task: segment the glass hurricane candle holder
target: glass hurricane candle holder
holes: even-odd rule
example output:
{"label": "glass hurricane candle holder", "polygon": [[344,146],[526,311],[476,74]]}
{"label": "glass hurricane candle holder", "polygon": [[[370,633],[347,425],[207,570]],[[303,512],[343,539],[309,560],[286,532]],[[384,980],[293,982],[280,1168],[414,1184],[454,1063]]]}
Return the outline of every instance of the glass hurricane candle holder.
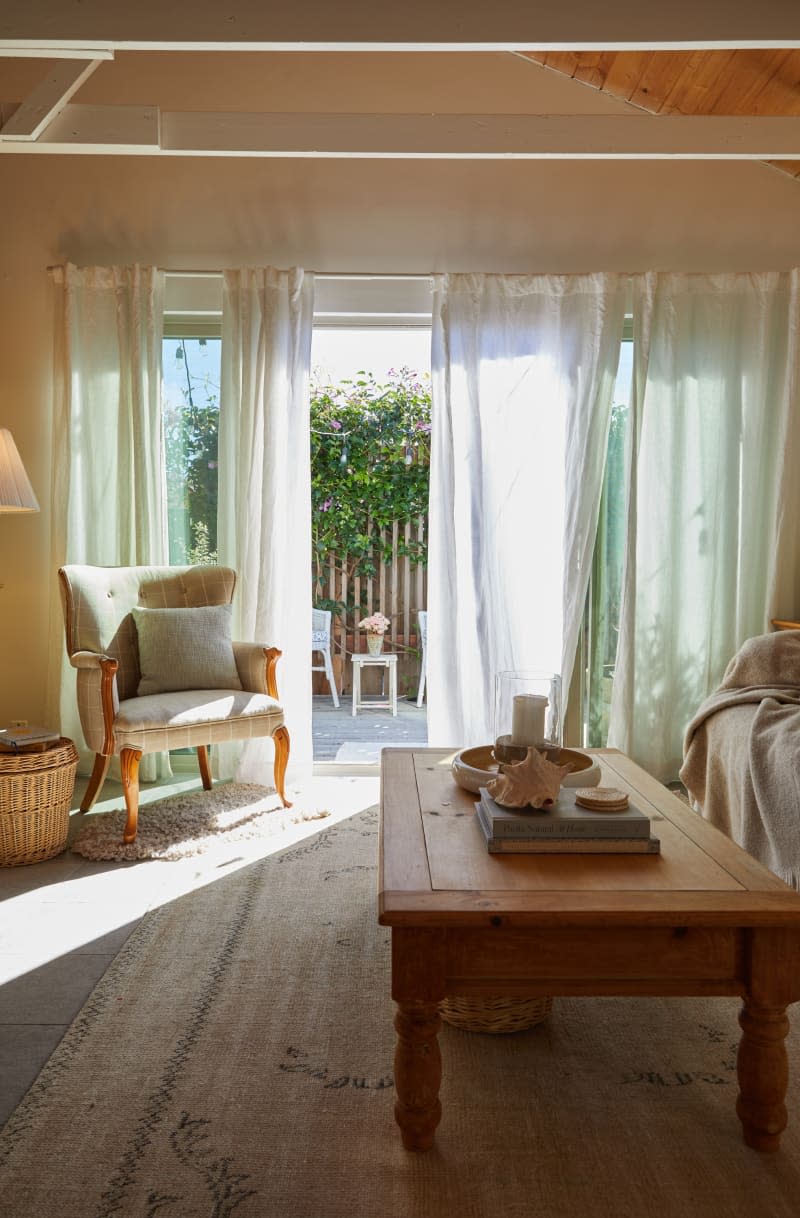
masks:
{"label": "glass hurricane candle holder", "polygon": [[529,747],[535,747],[543,751],[560,750],[562,746],[561,675],[534,670],[509,670],[498,673],[495,678],[495,757],[498,762],[511,762],[525,759]]}

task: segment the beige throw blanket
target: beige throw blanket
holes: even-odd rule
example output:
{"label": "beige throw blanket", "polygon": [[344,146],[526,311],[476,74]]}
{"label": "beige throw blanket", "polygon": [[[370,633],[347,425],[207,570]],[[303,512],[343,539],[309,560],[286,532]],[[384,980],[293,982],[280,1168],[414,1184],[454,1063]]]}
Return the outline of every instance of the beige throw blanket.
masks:
{"label": "beige throw blanket", "polygon": [[800,629],[759,636],[748,640],[730,663],[719,687],[702,705],[685,732],[684,761],[680,776],[694,803],[703,815],[788,883],[800,890]]}

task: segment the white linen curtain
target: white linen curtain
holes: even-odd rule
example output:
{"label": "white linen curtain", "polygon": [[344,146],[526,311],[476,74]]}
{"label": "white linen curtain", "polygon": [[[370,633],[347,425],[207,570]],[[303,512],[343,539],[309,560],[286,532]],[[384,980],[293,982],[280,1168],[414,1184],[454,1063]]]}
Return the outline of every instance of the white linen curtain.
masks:
{"label": "white linen curtain", "polygon": [[431,468],[428,609],[428,731],[431,744],[469,746],[494,740],[494,674],[505,669],[539,669],[562,674],[565,704],[586,595],[597,521],[614,383],[622,334],[627,286],[625,277],[603,274],[579,276],[511,276],[468,274],[437,277],[434,282],[432,353],[433,418]]}
{"label": "white linen curtain", "polygon": [[728,662],[746,638],[767,630],[770,616],[797,610],[798,449],[800,436],[800,277],[796,272],[701,275],[657,273],[636,277],[634,288],[634,376],[629,460],[628,531],[620,632],[611,708],[609,743],[623,749],[664,782],[676,777],[681,761],[683,731],[700,703],[718,683]]}
{"label": "white linen curtain", "polygon": [[[78,268],[69,264],[53,271],[58,295],[55,354],[51,556],[53,572],[66,562],[118,566],[168,562],[161,413],[161,361],[164,273],[142,266]],[[83,747],[77,709],[74,672],[65,657],[63,618],[57,592],[53,587],[49,713],[61,722],[61,731]],[[143,757],[140,773],[143,780],[170,774],[168,755]],[[91,757],[83,748],[82,768]]]}
{"label": "white linen curtain", "polygon": [[[299,269],[256,268],[224,272],[222,339],[222,383],[219,446],[219,496],[218,549],[220,561],[237,569],[238,579],[234,608],[234,638],[278,646],[283,652],[277,671],[279,693],[291,739],[290,776],[309,771],[312,763],[310,644],[311,629],[311,530],[309,374],[313,311],[313,277]],[[272,741],[248,741],[238,765],[237,778],[263,782],[271,771]],[[232,766],[230,754],[219,763],[224,773]]]}

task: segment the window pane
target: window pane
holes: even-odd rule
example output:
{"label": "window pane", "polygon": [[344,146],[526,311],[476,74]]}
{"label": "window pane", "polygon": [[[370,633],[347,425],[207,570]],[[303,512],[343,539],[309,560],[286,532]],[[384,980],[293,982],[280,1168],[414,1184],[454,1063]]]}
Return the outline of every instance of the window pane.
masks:
{"label": "window pane", "polygon": [[163,372],[162,391],[170,563],[179,565],[217,562],[218,433],[221,342],[219,338],[166,338],[163,343],[162,360]]}
{"label": "window pane", "polygon": [[386,380],[391,369],[407,368],[418,373],[430,373],[431,334],[429,327],[315,327],[313,332],[311,365],[313,380],[318,384],[334,384],[354,376],[360,371],[371,372],[377,381]]}

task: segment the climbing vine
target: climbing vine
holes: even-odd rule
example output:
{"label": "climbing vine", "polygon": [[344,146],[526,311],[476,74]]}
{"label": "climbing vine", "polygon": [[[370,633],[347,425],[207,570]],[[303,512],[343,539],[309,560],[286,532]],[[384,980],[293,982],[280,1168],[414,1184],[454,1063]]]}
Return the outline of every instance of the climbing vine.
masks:
{"label": "climbing vine", "polygon": [[312,385],[311,415],[312,542],[316,584],[315,601],[318,607],[340,610],[358,607],[324,598],[323,588],[329,573],[329,558],[335,556],[337,575],[374,577],[380,563],[391,559],[391,524],[397,519],[401,528],[400,555],[407,555],[413,564],[426,563],[426,543],[415,539],[406,544],[401,533],[407,521],[415,525],[428,509],[431,409],[430,379],[405,368],[390,371],[385,382],[366,372],[334,385]]}

